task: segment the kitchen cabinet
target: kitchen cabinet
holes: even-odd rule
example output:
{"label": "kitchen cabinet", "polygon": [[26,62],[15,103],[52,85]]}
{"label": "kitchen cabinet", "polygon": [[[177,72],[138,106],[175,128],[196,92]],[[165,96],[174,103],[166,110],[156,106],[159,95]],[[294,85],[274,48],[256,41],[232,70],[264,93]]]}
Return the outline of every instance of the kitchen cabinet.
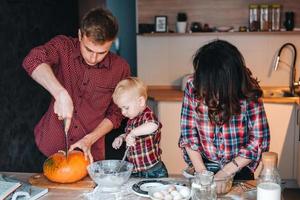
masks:
{"label": "kitchen cabinet", "polygon": [[186,168],[186,163],[184,162],[181,150],[178,146],[178,141],[180,134],[180,123],[181,101],[149,101],[149,104],[157,115],[158,118],[162,124],[161,135],[161,139],[162,159],[166,166],[168,170],[169,174],[181,174],[183,169]]}
{"label": "kitchen cabinet", "polygon": [[[298,112],[298,104],[286,104],[268,103],[264,103],[264,105],[269,125],[271,138],[270,143],[270,151],[278,153],[278,168],[282,179],[289,180],[295,180],[297,177],[298,156],[298,152],[297,139],[299,132],[299,126],[297,122]],[[255,176],[259,173],[261,166],[256,170]]]}
{"label": "kitchen cabinet", "polygon": [[[300,142],[298,142],[299,132],[299,126],[297,117],[298,117],[300,113],[298,104],[292,103],[287,103],[283,104],[277,103],[265,103],[265,109],[270,129],[271,138],[270,145],[270,151],[278,152],[278,166],[282,179],[286,180],[286,181],[299,179],[297,180],[300,185],[300,167],[298,171],[298,166],[300,166],[300,160],[298,152],[300,149]],[[162,124],[163,124],[162,131],[161,147],[162,149],[162,158],[168,169],[170,174],[181,174],[182,170],[186,167],[186,165],[182,157],[182,153],[177,144],[180,133],[180,121],[181,101],[150,101],[151,107],[153,108]],[[256,177],[260,171],[261,167],[260,165],[255,173]]]}
{"label": "kitchen cabinet", "polygon": [[299,129],[300,125],[300,106],[298,105],[296,109],[297,115],[297,128],[295,136],[295,140],[296,146],[297,157],[298,159],[296,161],[297,167],[296,165],[297,173],[296,175],[297,179],[297,183],[299,187],[300,185],[300,152],[299,154],[300,150],[300,127]]}

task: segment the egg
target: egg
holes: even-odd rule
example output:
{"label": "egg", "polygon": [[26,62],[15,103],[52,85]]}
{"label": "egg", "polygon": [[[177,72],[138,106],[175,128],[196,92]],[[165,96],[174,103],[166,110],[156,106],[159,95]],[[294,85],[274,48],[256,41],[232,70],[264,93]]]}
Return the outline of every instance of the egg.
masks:
{"label": "egg", "polygon": [[167,189],[159,191],[163,193],[163,195],[168,195],[169,193]]}
{"label": "egg", "polygon": [[190,189],[185,187],[183,189],[182,187],[179,191],[179,192],[182,196],[182,197],[186,198],[190,196]]}
{"label": "egg", "polygon": [[174,197],[180,195],[181,196],[179,192],[176,190],[173,191],[172,190],[170,194]]}
{"label": "egg", "polygon": [[175,196],[173,196],[173,200],[182,200],[184,198],[179,194]]}
{"label": "egg", "polygon": [[164,199],[164,195],[165,196],[162,192],[155,192],[154,194],[153,192],[153,197],[155,197],[157,199]]}
{"label": "egg", "polygon": [[172,185],[168,188],[168,192],[171,192],[176,190],[176,187],[173,185]]}
{"label": "egg", "polygon": [[164,200],[173,200],[173,196],[169,194],[168,194],[164,196]]}

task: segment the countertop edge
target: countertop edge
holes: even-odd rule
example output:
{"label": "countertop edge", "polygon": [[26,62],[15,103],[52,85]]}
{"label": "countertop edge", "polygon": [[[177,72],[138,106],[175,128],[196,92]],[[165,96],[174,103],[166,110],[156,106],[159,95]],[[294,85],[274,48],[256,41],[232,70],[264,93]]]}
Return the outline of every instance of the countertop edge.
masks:
{"label": "countertop edge", "polygon": [[[183,91],[181,91],[178,87],[174,86],[149,86],[148,89],[148,94],[149,100],[158,101],[156,102],[162,101],[178,102],[177,101],[181,102],[183,98]],[[266,103],[288,104],[294,104],[292,103],[299,104],[300,104],[300,98],[298,97],[271,97],[269,98],[262,98],[263,102]]]}

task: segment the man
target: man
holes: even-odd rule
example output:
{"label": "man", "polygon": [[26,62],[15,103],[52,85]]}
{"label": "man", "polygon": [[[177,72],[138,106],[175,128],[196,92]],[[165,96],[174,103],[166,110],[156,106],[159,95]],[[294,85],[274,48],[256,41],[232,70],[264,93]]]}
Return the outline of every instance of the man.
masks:
{"label": "man", "polygon": [[[80,148],[91,162],[104,159],[105,153],[104,136],[114,128],[118,127],[122,119],[120,111],[112,100],[112,94],[117,83],[130,75],[130,69],[128,64],[125,60],[110,52],[111,46],[116,37],[118,30],[118,25],[116,20],[112,13],[107,10],[100,8],[89,11],[83,18],[78,33],[78,38],[73,38],[60,35],[55,37],[45,44],[34,48],[30,52],[23,61],[23,66],[27,72],[32,78],[46,89],[53,97],[48,109],[34,130],[35,140],[40,150],[44,155],[49,156],[58,151],[65,149],[64,130],[68,133],[69,144],[72,144],[69,150],[76,148]],[[63,119],[66,123],[63,129]]]}

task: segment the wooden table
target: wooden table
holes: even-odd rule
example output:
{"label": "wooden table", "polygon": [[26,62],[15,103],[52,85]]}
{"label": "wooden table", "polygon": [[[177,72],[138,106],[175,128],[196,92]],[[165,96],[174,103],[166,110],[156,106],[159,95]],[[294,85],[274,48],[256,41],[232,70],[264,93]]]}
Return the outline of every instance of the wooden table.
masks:
{"label": "wooden table", "polygon": [[[49,188],[49,192],[47,194],[40,198],[40,200],[72,200],[89,199],[87,194],[88,194],[93,190],[83,189],[61,189]],[[130,199],[139,200],[149,200],[149,198],[139,196],[135,194],[130,190],[128,190],[129,192],[115,196],[115,198],[104,198],[105,200],[109,200],[111,199],[118,200],[116,199],[123,200],[132,200]],[[1,174],[8,175],[19,180],[24,182],[28,182],[29,177],[30,177],[36,174],[34,173],[30,173],[10,172],[0,172]],[[189,183],[181,176],[172,176],[167,180],[174,181],[178,182],[177,181]],[[143,179],[130,179],[128,184],[133,184],[133,183],[141,181]],[[298,193],[294,192],[296,191],[290,191],[294,193],[296,194],[292,196],[298,196],[300,193],[300,188]],[[291,195],[290,195],[285,194],[290,190],[286,190],[283,195],[286,196],[290,197]],[[229,198],[227,197],[225,198],[217,198],[221,200],[224,199],[228,200],[233,198]],[[291,200],[296,198],[291,197],[293,198],[282,198],[285,200]],[[103,198],[97,198],[92,200],[102,199],[104,199]],[[129,185],[128,188],[132,188]],[[253,181],[250,183],[253,184]],[[232,189],[235,190],[235,188]]]}
{"label": "wooden table", "polygon": [[[83,199],[87,200],[92,195],[88,195],[94,190],[84,189],[63,189],[49,188],[49,190],[47,194],[40,198],[40,200],[78,200]],[[142,180],[137,178],[133,179],[131,178],[127,184],[130,184],[126,193],[119,194],[114,196],[115,195],[106,195],[105,198],[93,198],[93,200],[104,200],[102,199],[109,200],[132,200],[130,199],[139,200],[149,200],[149,198],[139,196],[134,193],[131,189],[131,185]],[[37,174],[33,173],[29,173],[11,172],[0,172],[1,174],[8,175],[21,181],[26,182],[28,183],[28,179],[33,176]],[[180,181],[182,182],[187,181],[178,176],[174,176],[167,179],[169,180]]]}

